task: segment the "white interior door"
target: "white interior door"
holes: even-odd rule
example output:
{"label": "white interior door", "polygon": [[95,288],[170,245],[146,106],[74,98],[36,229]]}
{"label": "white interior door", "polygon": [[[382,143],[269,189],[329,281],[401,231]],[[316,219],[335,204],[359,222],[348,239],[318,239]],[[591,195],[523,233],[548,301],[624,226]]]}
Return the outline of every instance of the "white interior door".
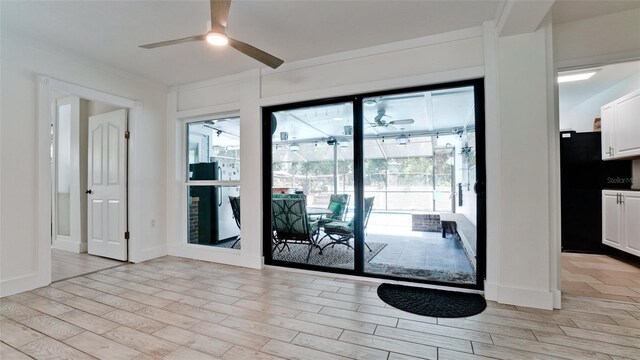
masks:
{"label": "white interior door", "polygon": [[127,261],[127,243],[125,239],[126,223],[126,155],[125,140],[127,110],[123,109],[107,113],[89,117],[88,162],[88,221],[88,250],[89,254]]}

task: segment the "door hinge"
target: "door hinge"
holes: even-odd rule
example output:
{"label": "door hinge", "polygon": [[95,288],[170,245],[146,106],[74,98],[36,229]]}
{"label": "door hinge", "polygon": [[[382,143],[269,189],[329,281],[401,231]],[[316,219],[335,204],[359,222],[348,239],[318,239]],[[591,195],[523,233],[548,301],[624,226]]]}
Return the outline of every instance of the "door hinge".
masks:
{"label": "door hinge", "polygon": [[130,137],[130,132],[127,130],[126,130],[124,135],[125,139],[129,139]]}
{"label": "door hinge", "polygon": [[127,240],[129,240],[130,236],[130,232],[128,231],[127,230],[124,234],[124,238]]}

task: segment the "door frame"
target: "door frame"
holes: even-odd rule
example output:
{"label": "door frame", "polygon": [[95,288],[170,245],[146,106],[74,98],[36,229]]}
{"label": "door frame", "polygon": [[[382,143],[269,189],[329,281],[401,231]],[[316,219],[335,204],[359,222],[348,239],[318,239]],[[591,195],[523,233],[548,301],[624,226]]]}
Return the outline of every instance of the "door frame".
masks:
{"label": "door frame", "polygon": [[[51,131],[51,124],[56,124],[55,107],[53,103],[57,96],[75,96],[83,99],[105,103],[114,106],[127,109],[129,114],[128,124],[135,123],[136,119],[140,118],[142,113],[142,103],[139,101],[115,95],[56,79],[43,75],[37,76],[38,92],[38,143],[37,157],[38,169],[37,190],[38,210],[36,214],[37,220],[37,227],[36,231],[37,237],[37,283],[36,287],[45,286],[51,283],[51,251],[53,210],[52,205],[53,188],[52,169],[56,167],[50,163]],[[126,166],[126,182],[129,183],[129,177],[135,177],[135,168],[133,173],[128,172],[129,154],[135,151],[135,138],[131,137],[127,143]],[[127,244],[129,259],[136,258],[140,250],[138,245],[131,236]],[[127,190],[126,196],[127,201],[126,208],[128,209],[129,198]],[[128,210],[126,218],[128,219]]]}
{"label": "door frame", "polygon": [[[455,288],[478,290],[484,290],[486,275],[487,238],[486,201],[486,141],[485,118],[485,90],[484,77],[479,77],[474,79],[376,91],[358,94],[275,105],[262,108],[262,134],[263,200],[262,208],[263,216],[263,253],[265,265],[357,276],[392,280],[410,283],[420,283]],[[365,238],[363,226],[363,209],[354,213],[355,234],[354,253],[354,269],[334,268],[272,260],[271,228],[272,164],[271,113],[301,107],[324,105],[343,102],[352,102],[354,117],[354,167],[355,203],[364,204],[363,176],[357,176],[363,173],[364,153],[363,141],[355,141],[363,137],[362,114],[362,98],[420,91],[428,91],[473,85],[476,122],[476,178],[481,193],[477,200],[476,284],[457,284],[430,280],[414,279],[382,274],[364,272],[364,241],[356,241]]]}

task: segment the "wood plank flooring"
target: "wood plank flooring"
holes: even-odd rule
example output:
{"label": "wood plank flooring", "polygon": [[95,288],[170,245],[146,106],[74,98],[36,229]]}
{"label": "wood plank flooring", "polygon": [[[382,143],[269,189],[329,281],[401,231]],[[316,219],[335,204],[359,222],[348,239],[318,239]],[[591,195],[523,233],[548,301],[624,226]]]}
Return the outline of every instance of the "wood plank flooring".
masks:
{"label": "wood plank flooring", "polygon": [[52,281],[57,281],[86,274],[124,264],[123,262],[82,253],[81,254],[57,249],[52,249]]}
{"label": "wood plank flooring", "polygon": [[284,359],[337,360],[341,359],[390,360],[438,359],[442,360],[521,359],[598,359],[609,360],[640,359],[640,303],[565,297],[562,310],[548,311],[490,303],[485,312],[468,318],[454,319],[423,317],[403,312],[385,305],[376,295],[377,284],[274,269],[255,270],[172,257],[164,257],[143,263],[125,265],[54,283],[50,286],[0,299],[0,358],[5,359],[178,359],[271,360]]}
{"label": "wood plank flooring", "polygon": [[562,253],[562,282],[561,287],[563,294],[575,297],[595,298],[640,303],[640,259],[631,257],[625,258],[616,258],[603,255]]}

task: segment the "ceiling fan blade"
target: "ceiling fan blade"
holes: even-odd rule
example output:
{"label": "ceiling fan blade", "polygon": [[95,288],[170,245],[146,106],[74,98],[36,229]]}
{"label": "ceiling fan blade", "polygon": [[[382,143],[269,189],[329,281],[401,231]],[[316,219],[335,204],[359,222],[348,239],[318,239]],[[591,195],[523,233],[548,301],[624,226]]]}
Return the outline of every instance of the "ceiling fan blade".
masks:
{"label": "ceiling fan blade", "polygon": [[244,54],[249,56],[274,69],[280,66],[284,61],[257,48],[243,42],[230,38],[229,39],[229,45]]}
{"label": "ceiling fan blade", "polygon": [[415,122],[414,119],[400,119],[402,120],[397,120],[391,121],[388,123],[389,125],[400,124],[412,124]]}
{"label": "ceiling fan blade", "polygon": [[147,49],[151,49],[155,48],[160,47],[182,43],[196,41],[204,40],[206,39],[206,35],[198,35],[194,36],[178,39],[160,42],[143,45],[139,46],[139,47]]}
{"label": "ceiling fan blade", "polygon": [[211,30],[215,32],[222,33],[224,34],[225,29],[227,25],[227,21],[231,2],[231,0],[210,0],[211,20]]}

